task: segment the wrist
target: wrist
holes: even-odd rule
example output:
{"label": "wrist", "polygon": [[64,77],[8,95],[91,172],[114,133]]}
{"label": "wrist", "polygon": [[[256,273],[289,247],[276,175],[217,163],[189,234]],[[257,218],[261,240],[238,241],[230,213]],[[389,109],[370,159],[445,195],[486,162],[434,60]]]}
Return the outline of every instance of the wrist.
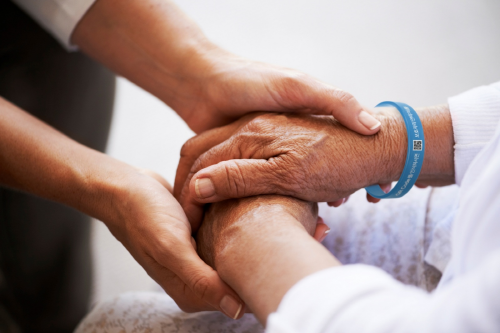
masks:
{"label": "wrist", "polygon": [[136,192],[135,187],[145,181],[141,178],[148,178],[143,176],[133,167],[122,162],[100,153],[92,151],[93,156],[87,160],[91,161],[75,175],[73,183],[71,187],[78,190],[70,205],[79,210],[105,223],[110,229],[126,220],[127,212],[130,207],[130,198],[131,194]]}
{"label": "wrist", "polygon": [[214,256],[216,269],[223,280],[227,282],[242,298],[260,321],[264,323],[269,313],[276,310],[283,296],[293,285],[306,276],[326,268],[339,265],[335,258],[319,243],[309,235],[314,232],[316,221],[316,206],[292,198],[275,196],[263,196],[243,207],[240,212],[231,211],[231,223],[219,231],[217,238],[226,239],[215,247]]}
{"label": "wrist", "polygon": [[[274,195],[264,195],[238,199],[232,199],[211,205],[197,234],[198,250],[201,257],[212,267],[219,269],[218,263],[224,264],[225,260],[221,259],[223,253],[229,253],[233,247],[239,247],[240,238],[257,232],[265,237],[273,238],[275,229],[280,228],[280,224],[286,224],[286,230],[293,230],[314,234],[317,218],[317,204],[305,202],[296,198]],[[284,222],[280,217],[290,217],[295,223]],[[273,223],[268,222],[272,216]],[[264,242],[261,236],[259,241]]]}
{"label": "wrist", "polygon": [[[454,140],[450,114],[447,104],[432,107],[418,108],[416,111],[422,123],[426,144],[424,159],[418,182],[428,185],[448,185],[454,183],[454,171],[453,150]],[[374,155],[378,156],[375,170],[381,170],[380,174],[370,184],[382,184],[397,181],[401,175],[406,160],[408,135],[403,119],[397,110],[390,108],[376,108],[377,113],[376,117],[382,124],[380,132],[375,137]]]}

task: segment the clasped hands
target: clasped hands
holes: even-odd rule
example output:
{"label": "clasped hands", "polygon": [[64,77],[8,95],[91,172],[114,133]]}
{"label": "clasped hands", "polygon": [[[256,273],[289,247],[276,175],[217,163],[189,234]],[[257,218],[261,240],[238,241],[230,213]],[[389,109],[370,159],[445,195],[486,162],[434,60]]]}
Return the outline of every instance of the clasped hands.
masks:
{"label": "clasped hands", "polygon": [[[184,209],[193,231],[197,231],[198,253],[209,264],[224,275],[224,280],[230,284],[244,300],[252,302],[256,308],[251,308],[263,323],[267,319],[265,315],[276,309],[278,297],[267,303],[259,303],[256,296],[244,288],[248,281],[234,278],[242,274],[237,271],[228,274],[230,257],[227,253],[238,253],[231,244],[231,237],[238,238],[240,242],[251,242],[252,236],[242,237],[243,228],[256,239],[268,237],[263,230],[284,232],[282,228],[296,228],[298,223],[302,225],[301,230],[320,240],[327,228],[317,216],[316,202],[335,202],[366,186],[374,184],[389,184],[399,178],[403,168],[406,155],[407,136],[403,119],[395,109],[380,108],[375,117],[382,123],[381,130],[375,135],[369,136],[361,135],[346,128],[332,117],[273,113],[256,113],[248,115],[231,124],[205,132],[191,139],[183,146],[173,193]],[[424,163],[418,182],[419,186],[434,185],[445,185],[453,183],[453,139],[450,114],[447,105],[417,110],[425,128],[428,146]],[[277,218],[284,211],[292,217],[287,225]],[[273,303],[267,312],[261,309]],[[324,262],[333,261],[329,253],[331,258],[325,258]],[[305,242],[304,238],[298,237],[299,242]],[[254,229],[244,224],[254,224]],[[206,203],[214,203],[207,209]],[[238,265],[237,260],[233,260],[233,264]]]}
{"label": "clasped hands", "polygon": [[[377,136],[364,136],[349,130],[332,117],[273,113],[255,113],[246,116],[229,125],[207,131],[189,140],[182,148],[174,189],[174,195],[184,209],[193,231],[197,232],[198,252],[205,261],[218,271],[217,262],[218,255],[229,241],[226,230],[230,230],[233,223],[237,223],[240,216],[247,214],[258,214],[258,206],[270,207],[262,209],[280,209],[292,211],[294,216],[301,215],[296,220],[302,223],[305,231],[321,242],[327,228],[317,216],[316,202],[332,202],[345,197],[365,186],[376,183],[389,183],[398,176],[402,169],[401,161],[405,159],[404,144],[396,142],[392,148],[384,144],[385,149],[381,149],[380,141],[388,141],[386,133],[395,132],[405,135],[404,130],[395,115],[376,115],[384,126]],[[273,228],[276,216],[262,215],[268,219],[269,228]],[[202,224],[206,203],[220,202],[211,206]],[[262,196],[262,194],[277,194],[281,196]],[[231,198],[248,198],[239,200],[226,200]]]}

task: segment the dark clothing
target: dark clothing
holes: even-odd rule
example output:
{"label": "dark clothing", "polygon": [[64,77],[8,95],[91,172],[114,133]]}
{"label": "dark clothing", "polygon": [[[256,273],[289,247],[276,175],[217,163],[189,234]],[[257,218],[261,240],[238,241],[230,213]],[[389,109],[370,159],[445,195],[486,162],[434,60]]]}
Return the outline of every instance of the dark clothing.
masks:
{"label": "dark clothing", "polygon": [[[27,194],[0,187],[0,331],[8,330],[7,317],[14,321],[21,332],[72,332],[88,310],[91,287],[90,218],[68,207]],[[0,0],[0,95],[78,142],[100,151],[104,151],[111,121],[115,86],[115,77],[111,72],[81,53],[68,53],[46,32],[14,4],[6,0]]]}

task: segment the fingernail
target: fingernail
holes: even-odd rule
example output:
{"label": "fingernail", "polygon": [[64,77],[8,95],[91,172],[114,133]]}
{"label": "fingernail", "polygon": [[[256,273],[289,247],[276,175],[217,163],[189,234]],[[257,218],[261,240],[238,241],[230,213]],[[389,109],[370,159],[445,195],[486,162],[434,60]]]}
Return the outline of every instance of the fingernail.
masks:
{"label": "fingernail", "polygon": [[379,121],[367,112],[362,110],[358,117],[359,121],[366,127],[371,130],[377,129],[377,128],[381,126],[381,125],[380,121]]}
{"label": "fingernail", "polygon": [[328,230],[325,230],[323,235],[319,241],[321,243],[326,237],[331,230],[330,229],[326,229]]}
{"label": "fingernail", "polygon": [[208,178],[200,178],[202,179],[197,179],[195,183],[195,187],[196,195],[200,198],[206,198],[211,196],[215,194],[215,189],[212,181]]}
{"label": "fingernail", "polygon": [[221,301],[220,306],[224,313],[231,318],[236,319],[237,319],[242,309],[243,305],[238,302],[232,297],[228,295],[225,295]]}

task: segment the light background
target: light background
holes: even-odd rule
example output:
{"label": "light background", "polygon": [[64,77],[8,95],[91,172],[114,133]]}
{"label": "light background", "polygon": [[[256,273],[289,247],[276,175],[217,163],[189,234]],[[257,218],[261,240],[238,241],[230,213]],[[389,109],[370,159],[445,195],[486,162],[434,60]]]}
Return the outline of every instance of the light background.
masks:
{"label": "light background", "polygon": [[[473,87],[500,80],[500,1],[494,0],[382,0],[378,1],[346,0],[179,0],[178,4],[198,23],[209,37],[221,46],[239,55],[301,70],[352,93],[364,104],[372,106],[383,100],[403,101],[415,107],[443,103],[449,97]],[[108,151],[111,156],[134,165],[155,170],[173,183],[181,146],[193,134],[174,112],[155,98],[124,79],[119,79],[115,111]],[[95,221],[93,225],[93,248],[95,264],[94,302],[130,290],[160,290],[102,223]]]}

